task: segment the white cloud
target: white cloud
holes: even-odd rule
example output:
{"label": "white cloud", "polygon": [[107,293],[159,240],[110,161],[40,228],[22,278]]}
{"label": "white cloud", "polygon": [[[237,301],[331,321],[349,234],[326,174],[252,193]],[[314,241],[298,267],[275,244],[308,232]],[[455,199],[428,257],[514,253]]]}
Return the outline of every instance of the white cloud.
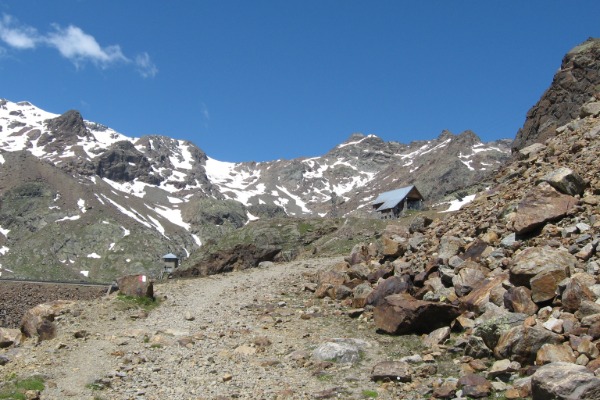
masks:
{"label": "white cloud", "polygon": [[94,37],[84,32],[79,28],[71,25],[64,29],[54,24],[55,31],[49,34],[45,39],[47,43],[58,50],[62,56],[68,59],[76,65],[79,66],[81,62],[90,61],[103,67],[119,62],[126,62],[130,61],[123,55],[119,45],[113,45],[102,48],[98,43]]}
{"label": "white cloud", "polygon": [[39,36],[34,28],[23,26],[17,26],[17,21],[9,15],[4,14],[0,22],[0,39],[10,46],[19,49],[28,49],[35,48],[36,44],[39,40]]}
{"label": "white cloud", "polygon": [[138,71],[142,77],[147,78],[153,78],[158,72],[156,65],[152,62],[148,53],[144,52],[145,53],[138,54],[135,59],[135,63],[137,67]]}
{"label": "white cloud", "polygon": [[[0,20],[0,40],[10,47],[18,50],[35,49],[39,44],[54,48],[64,57],[70,61],[78,68],[87,62],[91,63],[101,68],[105,68],[120,63],[133,64],[143,78],[155,77],[158,72],[156,65],[152,62],[148,53],[144,52],[138,55],[132,60],[123,53],[119,45],[101,46],[95,38],[78,27],[73,25],[64,28],[56,24],[53,25],[53,31],[45,35],[40,35],[35,28],[19,23],[14,17],[4,14]],[[0,56],[7,51],[0,47]]]}

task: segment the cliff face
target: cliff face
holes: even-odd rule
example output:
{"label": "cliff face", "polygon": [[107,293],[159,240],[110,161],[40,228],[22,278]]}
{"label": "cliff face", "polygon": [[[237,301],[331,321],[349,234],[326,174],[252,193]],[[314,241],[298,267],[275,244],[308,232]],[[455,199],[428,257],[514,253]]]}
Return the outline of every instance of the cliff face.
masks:
{"label": "cliff face", "polygon": [[542,142],[556,134],[556,129],[578,117],[582,105],[593,98],[600,99],[600,38],[590,38],[567,53],[563,59],[560,69],[554,76],[552,84],[535,105],[528,112],[524,126],[519,130],[512,146],[513,152],[533,143]]}

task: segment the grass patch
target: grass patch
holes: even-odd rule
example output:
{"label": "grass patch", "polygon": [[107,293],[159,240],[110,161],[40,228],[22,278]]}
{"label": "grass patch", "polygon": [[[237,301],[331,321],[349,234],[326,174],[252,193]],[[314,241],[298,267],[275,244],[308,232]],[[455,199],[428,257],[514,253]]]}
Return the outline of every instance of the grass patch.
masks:
{"label": "grass patch", "polygon": [[99,391],[105,389],[105,385],[102,385],[104,384],[93,382],[95,383],[90,383],[85,385],[86,388],[91,390],[94,391]]}
{"label": "grass patch", "polygon": [[321,373],[317,375],[317,379],[320,381],[324,382],[328,382],[332,380],[333,380],[333,375],[325,373]]}
{"label": "grass patch", "polygon": [[362,393],[363,396],[367,398],[376,398],[378,397],[378,393],[376,391],[372,390],[363,390]]}
{"label": "grass patch", "polygon": [[121,294],[117,294],[117,298],[120,304],[119,308],[124,309],[140,308],[146,311],[150,311],[154,309],[160,305],[160,300],[157,298],[152,298],[144,296],[143,297],[133,296],[129,296]]}
{"label": "grass patch", "polygon": [[14,374],[7,376],[4,386],[0,390],[0,399],[26,400],[25,392],[29,390],[42,391],[45,389],[44,379],[39,376],[34,376],[22,379],[17,378]]}

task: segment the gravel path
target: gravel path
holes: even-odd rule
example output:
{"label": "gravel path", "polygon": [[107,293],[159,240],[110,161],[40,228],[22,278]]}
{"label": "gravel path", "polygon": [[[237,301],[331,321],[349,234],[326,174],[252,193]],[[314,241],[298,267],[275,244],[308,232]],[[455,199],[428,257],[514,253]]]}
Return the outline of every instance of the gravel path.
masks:
{"label": "gravel path", "polygon": [[[36,345],[31,340],[7,353],[11,360],[0,372],[22,375],[40,373],[47,377],[47,388],[42,393],[42,399],[224,399],[237,398],[244,399],[365,398],[365,390],[377,391],[380,398],[394,398],[394,388],[369,381],[371,368],[378,361],[411,354],[407,347],[407,338],[394,338],[375,334],[370,322],[349,319],[333,301],[315,299],[304,288],[306,277],[339,262],[341,257],[291,262],[197,279],[169,281],[155,285],[155,294],[162,299],[159,307],[147,313],[137,308],[129,308],[113,295],[96,302],[78,302],[70,312],[57,318],[59,337]],[[358,364],[342,364],[316,361],[312,356],[313,348],[333,338],[357,338],[367,342]]]}

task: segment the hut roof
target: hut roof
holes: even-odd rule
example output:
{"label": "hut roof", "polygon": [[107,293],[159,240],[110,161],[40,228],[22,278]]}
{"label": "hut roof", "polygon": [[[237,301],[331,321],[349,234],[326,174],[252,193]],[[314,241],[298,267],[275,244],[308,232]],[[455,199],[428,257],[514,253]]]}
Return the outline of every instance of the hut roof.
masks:
{"label": "hut roof", "polygon": [[422,197],[414,185],[409,186],[386,192],[382,193],[372,202],[373,206],[379,205],[375,211],[381,211],[393,208],[406,198],[412,191],[415,198],[422,199]]}

